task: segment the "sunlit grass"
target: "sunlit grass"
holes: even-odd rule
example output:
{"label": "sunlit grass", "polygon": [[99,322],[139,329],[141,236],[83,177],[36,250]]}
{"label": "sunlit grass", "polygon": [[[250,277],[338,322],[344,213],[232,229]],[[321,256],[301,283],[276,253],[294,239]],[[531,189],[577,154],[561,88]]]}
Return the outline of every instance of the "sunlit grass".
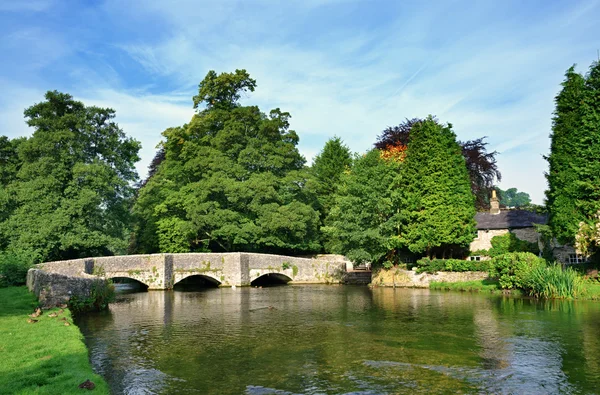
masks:
{"label": "sunlit grass", "polygon": [[596,281],[589,281],[584,284],[585,290],[585,294],[587,299],[600,300],[600,282]]}
{"label": "sunlit grass", "polygon": [[460,282],[430,282],[430,289],[439,290],[445,290],[475,292],[501,292],[501,290],[498,280],[485,279],[483,280],[479,280]]}
{"label": "sunlit grass", "polygon": [[[28,323],[29,316],[37,304],[35,297],[24,287],[0,288],[0,394],[65,394],[89,392],[79,388],[79,384],[89,378],[97,387],[90,393],[109,393],[108,387],[104,380],[92,371],[85,345],[78,327],[74,325],[68,308],[59,314],[59,309],[44,310],[43,314],[36,318],[37,323]],[[57,313],[58,317],[50,317],[50,313]]]}

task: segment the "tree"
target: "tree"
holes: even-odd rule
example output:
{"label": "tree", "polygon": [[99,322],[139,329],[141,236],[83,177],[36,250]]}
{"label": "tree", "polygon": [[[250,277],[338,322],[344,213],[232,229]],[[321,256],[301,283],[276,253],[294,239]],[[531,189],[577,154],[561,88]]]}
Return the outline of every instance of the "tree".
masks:
{"label": "tree", "polygon": [[344,171],[348,171],[352,164],[352,157],[349,149],[339,137],[333,137],[327,141],[322,151],[315,157],[311,170],[316,182],[316,192],[321,208],[321,218],[325,218],[333,206],[336,194],[340,184],[340,180]]}
{"label": "tree", "polygon": [[593,227],[597,212],[600,208],[600,164],[597,160],[600,156],[600,63],[595,62],[591,65],[589,73],[585,77],[575,71],[574,66],[567,70],[562,90],[555,99],[556,106],[552,126],[550,154],[546,158],[549,163],[549,170],[546,176],[550,187],[546,192],[547,205],[549,213],[549,226],[554,236],[562,243],[574,244],[579,231]]}
{"label": "tree", "polygon": [[377,262],[382,260],[389,252],[388,241],[391,231],[386,227],[386,223],[395,212],[395,208],[392,203],[390,187],[399,170],[401,164],[394,161],[387,161],[382,158],[379,150],[375,149],[362,156],[356,158],[351,171],[342,174],[334,205],[325,221],[326,225],[322,228],[326,241],[326,251],[345,255],[355,263]]}
{"label": "tree", "polygon": [[475,197],[476,208],[480,210],[485,209],[489,207],[489,197],[496,181],[501,181],[501,174],[497,166],[496,159],[497,151],[487,152],[486,146],[489,144],[483,141],[487,137],[484,137],[459,143],[462,149],[462,153],[465,159],[471,183],[471,189]]}
{"label": "tree", "polygon": [[130,206],[133,190],[130,184],[138,178],[133,165],[138,159],[139,143],[125,135],[113,120],[115,114],[114,110],[95,107],[87,107],[67,94],[50,91],[45,94],[46,101],[34,105],[25,110],[28,125],[34,129],[33,136],[18,143],[18,161],[11,156],[13,163],[18,163],[16,177],[5,187],[9,196],[8,203],[4,200],[0,211],[9,212],[0,224],[0,240],[5,248],[15,250],[34,250],[44,260],[63,259],[123,252],[127,244]]}
{"label": "tree", "polygon": [[[501,174],[497,166],[496,159],[497,151],[487,152],[486,146],[488,145],[484,140],[486,137],[459,143],[462,149],[462,153],[466,161],[468,171],[471,183],[471,189],[476,199],[476,207],[481,210],[489,206],[489,196],[496,180],[501,181]],[[386,128],[378,137],[374,147],[384,151],[397,150],[401,147],[406,147],[410,139],[410,135],[412,128],[424,121],[418,118],[407,119],[398,126]]]}
{"label": "tree", "polygon": [[217,74],[211,70],[199,86],[199,93],[194,98],[194,108],[206,105],[185,126],[166,129],[163,133],[164,140],[156,157],[157,167],[140,191],[134,210],[136,217],[136,228],[132,249],[138,252],[234,251],[253,251],[283,253],[311,252],[319,250],[318,236],[319,218],[315,194],[306,186],[309,178],[304,159],[297,150],[298,136],[289,126],[289,113],[274,108],[267,116],[255,106],[241,106],[238,101],[243,90],[254,90],[256,83],[244,69],[235,72]]}
{"label": "tree", "polygon": [[497,187],[496,187],[500,200],[500,204],[508,207],[512,207],[521,208],[529,206],[531,203],[530,195],[527,193],[518,191],[517,188],[510,188],[505,191]]}
{"label": "tree", "polygon": [[450,124],[442,126],[431,116],[412,127],[403,167],[396,179],[393,198],[395,207],[400,209],[390,220],[391,227],[397,227],[398,232],[390,241],[390,245],[398,249],[406,248],[413,253],[424,253],[430,257],[440,254],[443,258],[458,254],[462,255],[463,251],[473,239],[475,228],[474,214],[475,216],[474,198],[471,187],[465,159]]}

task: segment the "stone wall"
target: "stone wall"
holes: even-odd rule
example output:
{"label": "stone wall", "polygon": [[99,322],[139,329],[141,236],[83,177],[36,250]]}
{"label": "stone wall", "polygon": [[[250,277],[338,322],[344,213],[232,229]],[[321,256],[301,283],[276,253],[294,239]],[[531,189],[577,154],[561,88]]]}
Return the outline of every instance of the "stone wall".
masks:
{"label": "stone wall", "polygon": [[55,272],[50,272],[40,269],[29,269],[27,276],[27,285],[29,290],[34,293],[43,307],[51,307],[66,303],[74,296],[83,299],[90,297],[94,283],[106,281],[95,276],[82,273],[76,276],[73,276]]}
{"label": "stone wall", "polygon": [[488,278],[488,272],[438,272],[434,274],[424,273],[418,273],[412,270],[406,270],[397,268],[393,268],[388,270],[380,269],[373,272],[372,279],[372,284],[377,286],[394,287],[428,288],[431,281],[442,282],[457,282],[481,280]]}

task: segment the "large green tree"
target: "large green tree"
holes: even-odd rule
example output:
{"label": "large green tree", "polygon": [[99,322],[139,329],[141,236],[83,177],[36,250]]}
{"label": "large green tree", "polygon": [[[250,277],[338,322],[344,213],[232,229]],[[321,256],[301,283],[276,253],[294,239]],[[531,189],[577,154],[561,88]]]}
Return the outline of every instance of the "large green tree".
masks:
{"label": "large green tree", "polygon": [[244,69],[233,72],[217,74],[211,70],[199,86],[199,93],[194,98],[194,107],[200,109],[187,125],[168,129],[163,133],[164,139],[150,177],[141,189],[134,209],[137,221],[132,249],[139,252],[232,251],[251,251],[292,253],[317,251],[319,247],[318,238],[319,216],[314,192],[307,188],[308,174],[304,159],[297,150],[298,136],[289,126],[289,113],[274,108],[267,116],[255,106],[240,106],[239,99],[243,91],[253,91],[257,84]]}
{"label": "large green tree", "polygon": [[315,188],[321,209],[321,216],[324,220],[333,206],[336,193],[337,193],[342,175],[345,171],[349,171],[352,164],[352,155],[349,148],[343,142],[340,137],[333,137],[326,142],[324,148],[314,159],[311,170],[316,182]]}
{"label": "large green tree", "polygon": [[396,210],[392,202],[392,192],[390,188],[401,166],[400,162],[382,159],[380,150],[374,149],[364,155],[356,158],[351,171],[342,174],[338,191],[336,195],[335,202],[326,220],[326,224],[323,228],[327,251],[345,255],[356,263],[376,262],[383,260],[390,250],[388,243],[391,233],[387,223]]}
{"label": "large green tree", "polygon": [[[496,160],[497,151],[488,152],[486,148],[488,144],[485,140],[486,137],[460,142],[459,142],[465,159],[471,183],[471,188],[475,198],[476,209],[484,209],[489,208],[489,197],[496,181],[501,181],[501,174],[498,168]],[[393,152],[406,147],[410,139],[410,134],[413,127],[420,124],[423,121],[417,117],[412,119],[408,119],[396,126],[386,128],[377,138],[375,147],[383,151]]]}
{"label": "large green tree", "polygon": [[50,90],[45,96],[46,100],[32,106],[25,110],[26,123],[35,130],[30,138],[17,142],[18,148],[9,152],[8,157],[0,160],[10,163],[9,173],[17,171],[5,188],[5,198],[0,203],[4,217],[0,224],[0,243],[2,248],[18,250],[34,250],[42,260],[62,259],[103,254],[121,253],[125,250],[129,233],[130,209],[133,190],[131,183],[138,179],[133,164],[138,160],[139,142],[127,137],[113,120],[115,112],[110,109],[86,106],[69,95]]}
{"label": "large green tree", "polygon": [[391,240],[391,245],[399,249],[406,248],[414,253],[423,253],[429,256],[438,256],[445,257],[455,255],[462,255],[463,251],[473,239],[475,228],[474,217],[475,213],[474,196],[471,190],[471,184],[464,156],[450,125],[441,125],[431,116],[412,127],[403,167],[395,181],[394,205],[398,208],[398,213],[391,218],[391,225],[398,228],[398,232]]}
{"label": "large green tree", "polygon": [[549,170],[546,176],[549,186],[546,195],[549,214],[549,226],[554,236],[562,243],[574,243],[580,224],[592,221],[600,206],[600,137],[600,64],[596,62],[591,65],[589,73],[585,77],[575,71],[574,66],[567,70],[562,90],[555,99],[556,106],[552,126],[550,154],[546,158],[549,163]]}

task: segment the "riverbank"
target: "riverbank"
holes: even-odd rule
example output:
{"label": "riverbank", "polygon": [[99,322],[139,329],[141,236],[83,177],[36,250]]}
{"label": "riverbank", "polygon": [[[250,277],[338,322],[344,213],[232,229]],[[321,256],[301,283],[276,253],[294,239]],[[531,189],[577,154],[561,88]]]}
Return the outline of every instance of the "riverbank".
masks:
{"label": "riverbank", "polygon": [[[429,288],[435,290],[459,291],[464,292],[478,292],[501,293],[506,293],[515,296],[525,296],[521,290],[502,290],[498,281],[489,279],[484,279],[482,280],[455,282],[436,282],[434,281],[429,284]],[[585,284],[585,294],[575,299],[579,300],[600,300],[600,282],[589,282]]]}
{"label": "riverbank", "polygon": [[431,283],[436,282],[453,283],[479,281],[485,280],[488,276],[488,272],[478,272],[474,271],[462,272],[454,272],[418,273],[413,270],[408,270],[397,267],[389,269],[373,269],[371,282],[371,286],[392,287],[419,288],[429,288]]}
{"label": "riverbank", "polygon": [[[0,393],[39,394],[61,394],[80,393],[84,390],[77,387],[89,378],[95,385],[95,389],[91,392],[99,394],[109,394],[109,389],[103,378],[93,373],[85,344],[78,327],[74,325],[70,311],[66,309],[62,310],[57,308],[46,310],[38,317],[30,319],[28,315],[33,312],[38,303],[34,295],[29,292],[26,287],[0,288],[0,349]],[[50,314],[58,314],[52,318]],[[37,320],[31,323],[27,320]]]}

